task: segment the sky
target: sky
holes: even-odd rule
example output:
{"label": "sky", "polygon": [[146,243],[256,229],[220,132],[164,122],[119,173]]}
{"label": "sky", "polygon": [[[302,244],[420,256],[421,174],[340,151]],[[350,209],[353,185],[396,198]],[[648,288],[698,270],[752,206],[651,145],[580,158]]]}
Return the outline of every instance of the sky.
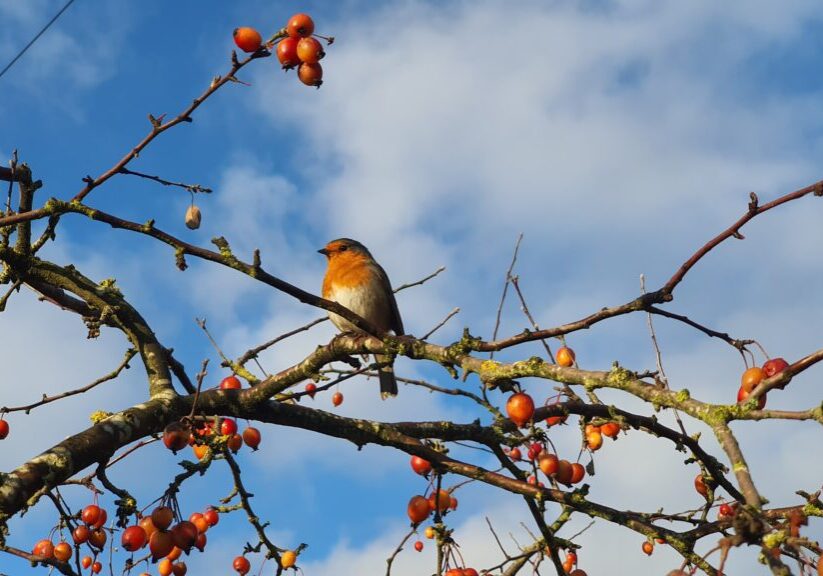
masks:
{"label": "sky", "polygon": [[[821,179],[823,143],[823,41],[818,33],[823,7],[814,0],[744,1],[420,1],[261,2],[78,0],[0,81],[0,158],[16,150],[45,184],[37,198],[69,198],[82,187],[81,177],[103,173],[147,133],[149,113],[175,115],[228,68],[233,28],[249,24],[269,36],[295,12],[311,13],[320,31],[336,37],[323,62],[325,83],[319,91],[304,86],[269,59],[255,62],[239,74],[244,83],[226,86],[196,112],[194,121],[163,134],[129,166],[135,170],[214,189],[196,198],[204,222],[197,232],[183,226],[189,193],[122,175],[90,194],[89,204],[138,222],[154,218],[158,227],[204,247],[221,235],[245,261],[259,247],[266,270],[304,289],[319,293],[325,262],[315,251],[333,237],[354,237],[367,245],[397,286],[446,266],[440,277],[397,295],[407,332],[423,335],[456,306],[462,311],[431,339],[448,345],[466,328],[489,339],[517,234],[524,233],[515,271],[536,321],[546,328],[637,297],[642,273],[650,290],[661,286],[693,251],[744,213],[751,190],[764,202]],[[257,513],[271,521],[271,538],[282,547],[310,544],[299,563],[305,575],[379,573],[407,530],[406,502],[426,487],[401,454],[266,425],[260,451],[239,456]],[[190,259],[188,271],[179,272],[166,245],[68,216],[42,257],[75,266],[96,281],[111,277],[192,372],[208,357],[211,386],[226,374],[194,318],[204,318],[221,347],[230,357],[323,314],[237,273]],[[823,212],[819,199],[808,198],[761,216],[744,228],[745,240],[723,243],[690,272],[667,308],[739,338],[756,338],[771,355],[796,359],[820,348]],[[117,367],[128,344],[111,329],[88,341],[83,323],[23,290],[0,316],[0,364],[4,367],[0,405],[18,405],[87,383]],[[662,441],[634,431],[596,453],[597,475],[590,479],[592,500],[636,510],[684,510],[701,505],[691,483],[698,470]],[[734,424],[759,489],[775,506],[797,504],[797,489],[815,491],[823,481],[819,424],[766,422]],[[145,399],[146,387],[136,364],[121,377],[85,395],[8,417],[13,433],[0,444],[0,461],[6,471],[87,425],[92,410],[120,410]],[[733,348],[658,317],[654,322],[671,385],[707,402],[733,402],[743,364]],[[521,499],[472,484],[459,489],[460,506],[450,521],[466,561],[480,570],[502,560],[485,523],[488,517],[512,553],[533,528]],[[374,381],[355,379],[340,387],[346,398],[336,413],[385,421],[484,418],[471,404],[401,385],[400,399],[380,402]],[[641,536],[599,521],[578,536],[580,567],[590,573],[664,574],[679,565],[675,554],[659,546],[650,559],[641,553]],[[645,318],[635,314],[568,337],[582,368],[607,369],[615,361],[638,372],[656,367]],[[0,62],[10,60],[59,8],[62,0],[0,1]],[[112,475],[146,504],[161,494],[180,459],[151,446],[113,468]],[[254,531],[236,514],[212,529],[206,553],[188,558],[190,574],[223,575]],[[326,322],[269,350],[260,361],[270,373],[289,365],[334,336]],[[220,462],[204,477],[191,480],[181,498],[184,513],[201,510],[230,491],[230,476]],[[769,396],[769,407],[800,410],[820,403],[818,367]],[[28,549],[55,524],[54,511],[45,504],[11,523],[11,544]],[[422,553],[404,549],[391,573],[402,576],[434,573],[434,551],[428,544]],[[396,371],[403,376],[476,389],[477,380],[454,384],[440,368],[399,360]],[[765,573],[752,548],[731,553],[728,574]],[[515,300],[506,302],[500,333],[513,335],[528,326]],[[578,448],[574,426],[552,431],[552,440],[573,460]],[[602,399],[651,415],[652,406],[606,391]],[[686,421],[709,452],[722,455],[704,424]],[[552,393],[551,382],[522,382],[540,400]],[[20,573],[25,563],[0,555],[0,573]],[[538,345],[500,354],[504,361],[542,353]],[[588,526],[589,519],[577,516],[560,535],[569,536]],[[64,490],[78,507],[91,497],[83,489]],[[823,522],[807,527],[808,536],[823,540]],[[332,411],[328,394],[311,404]]]}

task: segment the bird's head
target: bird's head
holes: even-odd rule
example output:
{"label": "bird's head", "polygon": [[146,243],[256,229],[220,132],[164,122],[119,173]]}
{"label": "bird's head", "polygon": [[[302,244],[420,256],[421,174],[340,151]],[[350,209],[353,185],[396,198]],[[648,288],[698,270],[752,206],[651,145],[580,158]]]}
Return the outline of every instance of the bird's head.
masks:
{"label": "bird's head", "polygon": [[347,238],[341,238],[330,241],[324,248],[317,251],[323,254],[330,260],[334,259],[341,256],[347,256],[354,255],[372,257],[367,248],[357,241]]}

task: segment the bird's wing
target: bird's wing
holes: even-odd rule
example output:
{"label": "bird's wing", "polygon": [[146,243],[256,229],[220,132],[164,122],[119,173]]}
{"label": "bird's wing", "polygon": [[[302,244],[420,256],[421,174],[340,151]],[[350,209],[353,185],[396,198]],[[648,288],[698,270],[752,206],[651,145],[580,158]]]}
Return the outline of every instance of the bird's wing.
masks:
{"label": "bird's wing", "polygon": [[402,321],[391,284],[387,274],[380,264],[377,264],[378,273],[388,295],[392,318],[389,327],[393,330],[396,335],[404,335],[404,330]]}

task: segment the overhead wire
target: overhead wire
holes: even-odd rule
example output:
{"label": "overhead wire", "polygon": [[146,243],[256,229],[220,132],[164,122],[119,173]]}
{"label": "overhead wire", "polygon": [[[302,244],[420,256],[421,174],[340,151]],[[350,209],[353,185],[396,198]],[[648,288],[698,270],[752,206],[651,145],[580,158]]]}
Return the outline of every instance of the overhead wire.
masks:
{"label": "overhead wire", "polygon": [[76,0],[68,0],[67,2],[31,40],[0,72],[0,78],[22,57],[25,52],[29,49],[68,8]]}

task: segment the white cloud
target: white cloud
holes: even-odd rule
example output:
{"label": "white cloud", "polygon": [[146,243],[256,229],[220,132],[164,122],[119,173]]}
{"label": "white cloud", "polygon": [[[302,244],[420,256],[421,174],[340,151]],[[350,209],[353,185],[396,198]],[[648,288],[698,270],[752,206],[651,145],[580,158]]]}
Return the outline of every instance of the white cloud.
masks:
{"label": "white cloud", "polygon": [[[99,85],[116,73],[120,51],[131,25],[131,10],[125,2],[112,2],[98,7],[85,7],[82,2],[70,7],[26,52],[5,75],[3,79],[8,89],[21,92],[65,113],[79,117],[80,112],[74,104],[75,90],[86,91]],[[0,59],[10,61],[63,6],[64,2],[36,0],[31,2],[0,1],[0,17],[6,24],[0,32]]]}
{"label": "white cloud", "polygon": [[[259,246],[266,269],[316,293],[325,265],[314,251],[332,236],[353,236],[368,244],[397,285],[420,277],[445,264],[446,275],[398,297],[408,331],[422,334],[455,305],[465,310],[436,340],[448,341],[464,324],[488,337],[515,234],[526,231],[519,269],[531,308],[543,326],[564,322],[638,294],[637,274],[646,272],[651,288],[664,281],[688,253],[743,212],[750,188],[765,198],[815,179],[817,140],[804,136],[821,124],[817,95],[758,96],[745,73],[746,62],[771,45],[794,41],[809,18],[820,15],[816,3],[806,1],[778,7],[762,0],[755,3],[612,3],[602,9],[530,2],[516,12],[498,3],[457,3],[444,8],[415,3],[396,4],[331,26],[338,39],[324,62],[327,84],[316,92],[261,67],[254,83],[258,112],[279,126],[290,121],[296,143],[311,151],[300,158],[301,185],[256,160],[228,161],[216,197],[205,204],[202,238],[222,233],[244,260]],[[724,246],[697,267],[678,293],[674,307],[738,337],[762,336],[773,353],[814,349],[816,332],[797,329],[797,319],[817,317],[788,298],[774,298],[775,283],[819,267],[816,216],[811,200],[744,230],[749,240]],[[323,474],[388,493],[405,503],[393,475],[408,471],[405,458],[371,446],[356,454],[354,446],[299,431],[266,428],[260,454],[247,462],[262,486],[286,486],[309,514],[323,514],[313,503]],[[189,307],[209,319],[220,344],[232,357],[319,314],[230,271],[193,264],[175,285]],[[693,467],[682,467],[669,443],[635,432],[599,452],[591,499],[644,510],[694,507]],[[795,488],[811,489],[821,470],[811,462],[795,475],[819,427],[739,426],[759,486],[775,503],[790,504]],[[742,366],[727,345],[688,334],[679,325],[656,320],[672,385],[714,402],[730,400]],[[591,573],[663,573],[677,564],[673,554],[659,547],[650,560],[641,555],[639,535],[598,525],[582,535],[581,566]],[[479,567],[499,561],[482,517],[489,514],[504,533],[527,519],[520,499],[504,495],[493,505],[489,489],[467,490],[455,522],[459,543]],[[345,383],[341,414],[382,419],[471,419],[468,411],[404,386],[398,401],[380,402],[372,380]],[[652,368],[654,363],[644,325],[635,317],[572,337],[583,367],[606,368],[615,358],[634,368]],[[378,532],[341,539],[326,558],[306,557],[305,574],[358,573],[381,566],[404,532],[405,519],[400,511]],[[282,343],[260,359],[271,372],[293,362],[334,332],[326,325]],[[430,545],[421,556],[407,550],[398,560],[396,574],[419,574],[433,566]],[[769,401],[807,403],[813,384],[799,378],[783,396]],[[781,285],[782,292],[812,303],[819,280]],[[570,458],[578,450],[574,427],[551,433]],[[519,331],[526,323],[510,300],[503,334]],[[707,450],[720,453],[706,429],[689,423],[689,430],[702,430]],[[411,376],[429,371],[402,360],[398,367]],[[291,534],[280,522],[284,540],[310,540],[312,534]],[[95,75],[78,68],[70,72],[79,84]],[[281,513],[274,498],[260,513]],[[331,408],[327,395],[306,404]],[[772,294],[767,310],[757,299],[762,292]],[[624,395],[603,393],[604,400],[623,402]],[[530,390],[550,389],[550,384],[528,382]],[[569,535],[586,524],[581,518],[568,528]]]}

